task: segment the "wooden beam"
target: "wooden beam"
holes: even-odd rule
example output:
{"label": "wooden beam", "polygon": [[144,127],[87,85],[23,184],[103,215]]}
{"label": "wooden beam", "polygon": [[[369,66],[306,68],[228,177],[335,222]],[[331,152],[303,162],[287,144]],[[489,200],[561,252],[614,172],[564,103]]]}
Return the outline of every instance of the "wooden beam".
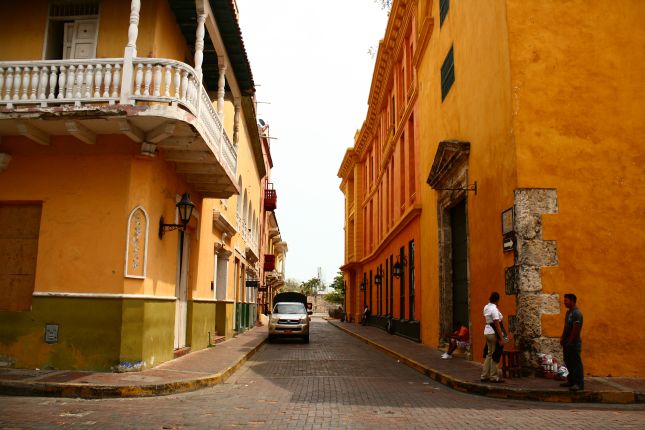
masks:
{"label": "wooden beam", "polygon": [[170,137],[162,141],[158,142],[158,145],[166,149],[176,149],[189,150],[195,143],[197,139],[193,136],[176,136],[174,137]]}
{"label": "wooden beam", "polygon": [[184,163],[203,163],[216,162],[216,160],[212,153],[203,151],[181,151],[171,150],[169,151],[164,151],[164,158],[168,161]]}
{"label": "wooden beam", "polygon": [[176,172],[182,174],[220,174],[224,171],[220,166],[214,163],[213,164],[199,163],[178,163],[176,166]]}
{"label": "wooden beam", "polygon": [[230,182],[230,179],[226,175],[208,174],[186,174],[186,180],[191,183],[217,184],[226,184]]}
{"label": "wooden beam", "polygon": [[78,121],[70,120],[65,121],[65,125],[68,132],[73,136],[87,144],[96,144],[96,134]]}
{"label": "wooden beam", "polygon": [[50,145],[50,138],[48,134],[41,130],[25,122],[20,121],[16,122],[16,126],[20,134],[28,138],[33,141],[42,145]]}
{"label": "wooden beam", "polygon": [[134,142],[141,143],[144,141],[144,137],[145,133],[139,128],[134,125],[124,118],[122,118],[118,120],[119,122],[119,127],[120,131],[134,141]]}
{"label": "wooden beam", "polygon": [[145,140],[152,143],[157,143],[166,139],[173,135],[176,127],[176,123],[172,122],[168,122],[161,125],[146,133]]}

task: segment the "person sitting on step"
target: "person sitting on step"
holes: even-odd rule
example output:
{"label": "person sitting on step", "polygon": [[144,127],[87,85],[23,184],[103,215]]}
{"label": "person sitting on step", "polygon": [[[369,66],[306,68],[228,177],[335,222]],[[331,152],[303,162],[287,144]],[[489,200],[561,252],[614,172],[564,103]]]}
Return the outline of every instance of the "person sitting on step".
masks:
{"label": "person sitting on step", "polygon": [[454,351],[458,348],[465,350],[467,350],[469,346],[469,331],[467,327],[463,325],[460,321],[456,321],[454,326],[455,330],[449,336],[450,340],[450,344],[448,350],[440,357],[443,359],[451,359]]}

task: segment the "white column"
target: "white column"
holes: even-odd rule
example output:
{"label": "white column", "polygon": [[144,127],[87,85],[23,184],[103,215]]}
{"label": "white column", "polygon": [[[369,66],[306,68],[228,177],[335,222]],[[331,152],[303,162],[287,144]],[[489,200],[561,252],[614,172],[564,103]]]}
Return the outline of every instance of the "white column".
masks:
{"label": "white column", "polygon": [[224,117],[224,106],[225,84],[225,75],[227,67],[226,64],[219,64],[219,75],[217,96],[217,110],[223,127]]}
{"label": "white column", "polygon": [[234,116],[233,139],[233,146],[237,147],[239,140],[239,125],[241,109],[241,97],[234,97]]}
{"label": "white column", "polygon": [[197,28],[196,33],[195,52],[194,61],[197,80],[201,85],[203,74],[202,70],[204,43],[206,14],[199,14],[197,18]]}
{"label": "white column", "polygon": [[128,43],[124,52],[124,61],[121,79],[120,103],[125,104],[131,104],[130,95],[131,95],[133,74],[133,59],[137,56],[136,45],[138,34],[139,15],[141,4],[140,0],[131,0],[131,11],[128,32]]}

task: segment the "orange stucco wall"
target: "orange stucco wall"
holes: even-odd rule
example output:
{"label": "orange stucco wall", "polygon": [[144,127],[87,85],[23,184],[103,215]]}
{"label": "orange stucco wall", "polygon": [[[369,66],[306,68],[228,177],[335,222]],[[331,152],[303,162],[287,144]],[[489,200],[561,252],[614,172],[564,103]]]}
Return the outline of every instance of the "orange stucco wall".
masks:
{"label": "orange stucco wall", "polygon": [[[45,31],[48,14],[48,0],[36,0],[28,2],[3,2],[2,11],[5,18],[0,22],[0,38],[3,42],[0,51],[0,60],[6,61],[23,60],[38,60],[42,59]],[[13,19],[13,17],[22,17],[25,19]]]}
{"label": "orange stucco wall", "polygon": [[[422,327],[423,342],[436,346],[441,336],[439,322],[439,257],[438,253],[439,233],[437,222],[437,193],[424,182],[430,171],[439,142],[443,140],[458,140],[470,142],[468,183],[477,182],[478,192],[467,192],[470,299],[471,328],[473,335],[473,351],[482,351],[483,325],[481,311],[492,291],[504,292],[504,268],[513,264],[512,255],[505,255],[502,250],[501,211],[513,205],[513,190],[517,184],[515,174],[515,157],[512,137],[509,133],[511,100],[510,74],[506,36],[505,9],[503,3],[451,2],[449,14],[440,28],[438,2],[434,2],[430,12],[436,18],[425,49],[421,46],[417,76],[419,82],[418,113],[420,148],[420,188],[423,210],[421,221],[421,242],[429,245],[421,248],[424,320]],[[441,66],[452,45],[454,52],[455,82],[442,103],[441,97]],[[503,297],[500,306],[506,315],[514,313],[514,297]],[[420,15],[426,8],[420,7]],[[476,360],[481,354],[474,354]]]}
{"label": "orange stucco wall", "polygon": [[[645,48],[645,33],[642,26],[645,4],[637,0],[619,2],[607,1],[526,4],[520,1],[508,0],[508,14],[513,96],[513,130],[517,148],[519,187],[557,188],[559,214],[543,216],[545,239],[557,241],[559,266],[542,270],[543,288],[546,293],[575,293],[585,318],[583,333],[583,356],[586,372],[599,375],[643,375],[642,357],[645,353],[645,340],[633,304],[645,277],[645,266],[642,262],[642,248],[645,238],[640,221],[644,220],[645,199],[641,190],[642,178],[645,105],[639,95],[644,93],[645,62],[641,54]],[[560,315],[543,315],[543,333],[548,336],[560,336],[565,309],[562,305]],[[615,348],[617,344],[629,343],[629,347]]]}

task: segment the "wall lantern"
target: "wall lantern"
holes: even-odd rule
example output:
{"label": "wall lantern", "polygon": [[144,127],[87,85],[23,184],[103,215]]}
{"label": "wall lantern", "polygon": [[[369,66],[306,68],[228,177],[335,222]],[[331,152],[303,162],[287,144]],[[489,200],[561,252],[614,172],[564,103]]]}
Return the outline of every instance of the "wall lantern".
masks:
{"label": "wall lantern", "polygon": [[366,289],[366,282],[364,279],[363,281],[360,285],[360,289],[361,291],[365,291]]}
{"label": "wall lantern", "polygon": [[403,270],[407,262],[406,258],[404,256],[399,262],[399,257],[397,257],[397,261],[393,266],[393,268],[392,273],[394,277],[399,278],[403,275]]}
{"label": "wall lantern", "polygon": [[382,281],[382,277],[380,273],[378,271],[374,278],[374,283],[378,285],[380,285]]}
{"label": "wall lantern", "polygon": [[164,220],[163,215],[160,219],[159,228],[159,238],[162,239],[164,232],[178,229],[184,231],[186,226],[190,220],[195,204],[190,200],[190,196],[188,193],[184,193],[180,201],[176,205],[179,212],[180,224],[164,224]]}

